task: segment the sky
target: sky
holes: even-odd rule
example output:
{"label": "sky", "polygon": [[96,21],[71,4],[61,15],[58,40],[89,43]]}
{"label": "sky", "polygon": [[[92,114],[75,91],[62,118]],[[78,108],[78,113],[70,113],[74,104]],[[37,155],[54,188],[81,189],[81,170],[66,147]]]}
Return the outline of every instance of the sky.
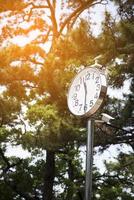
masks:
{"label": "sky", "polygon": [[114,97],[118,99],[124,99],[124,94],[129,94],[130,92],[130,88],[129,90],[130,86],[131,80],[125,80],[122,87],[119,89],[110,87],[109,85],[108,88],[107,93],[110,97]]}
{"label": "sky", "polygon": [[114,18],[118,19],[117,10],[116,12],[116,7],[113,2],[109,2],[108,5],[96,5],[92,8],[90,8],[90,16],[92,20],[93,23],[91,27],[92,27],[92,31],[95,36],[96,36],[101,33],[101,24],[104,19],[104,15],[105,11],[107,11],[111,13]]}
{"label": "sky", "polygon": [[[104,163],[105,160],[108,163],[112,162],[116,162],[119,160],[117,159],[120,152],[128,154],[133,151],[131,147],[125,144],[121,144],[123,145],[110,145],[110,147],[102,153],[99,152],[99,147],[94,148],[95,153],[96,152],[93,157],[93,165],[98,168],[101,174],[105,173],[106,169]],[[86,147],[84,146],[85,147],[81,147],[81,158],[83,162],[82,164],[83,168],[83,170],[85,170],[86,162],[85,164],[86,160]]]}

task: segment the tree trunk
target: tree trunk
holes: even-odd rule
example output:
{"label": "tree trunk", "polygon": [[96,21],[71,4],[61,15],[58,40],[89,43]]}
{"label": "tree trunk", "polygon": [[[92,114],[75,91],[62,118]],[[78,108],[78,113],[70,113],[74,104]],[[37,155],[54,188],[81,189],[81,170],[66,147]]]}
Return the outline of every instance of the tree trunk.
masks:
{"label": "tree trunk", "polygon": [[45,166],[44,181],[43,196],[43,200],[53,200],[53,188],[55,173],[55,153],[51,151],[46,151],[46,162]]}
{"label": "tree trunk", "polygon": [[68,162],[68,175],[70,182],[69,182],[67,191],[66,200],[71,200],[73,198],[74,190],[74,166],[72,162],[72,159],[69,159]]}

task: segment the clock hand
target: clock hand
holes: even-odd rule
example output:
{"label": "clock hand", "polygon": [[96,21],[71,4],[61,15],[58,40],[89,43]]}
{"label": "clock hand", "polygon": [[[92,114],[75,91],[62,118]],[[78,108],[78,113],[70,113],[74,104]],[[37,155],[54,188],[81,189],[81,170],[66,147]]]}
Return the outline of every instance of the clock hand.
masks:
{"label": "clock hand", "polygon": [[84,110],[85,112],[87,108],[86,107],[86,102],[87,90],[87,86],[85,82],[84,83],[85,95],[84,106]]}

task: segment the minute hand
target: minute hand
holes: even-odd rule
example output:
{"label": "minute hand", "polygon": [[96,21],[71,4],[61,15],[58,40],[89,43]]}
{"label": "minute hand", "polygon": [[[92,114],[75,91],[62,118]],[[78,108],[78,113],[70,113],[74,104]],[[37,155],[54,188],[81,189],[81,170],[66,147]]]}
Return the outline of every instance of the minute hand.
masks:
{"label": "minute hand", "polygon": [[85,94],[84,105],[84,110],[85,112],[87,108],[86,103],[87,91],[87,86],[85,82],[84,83]]}

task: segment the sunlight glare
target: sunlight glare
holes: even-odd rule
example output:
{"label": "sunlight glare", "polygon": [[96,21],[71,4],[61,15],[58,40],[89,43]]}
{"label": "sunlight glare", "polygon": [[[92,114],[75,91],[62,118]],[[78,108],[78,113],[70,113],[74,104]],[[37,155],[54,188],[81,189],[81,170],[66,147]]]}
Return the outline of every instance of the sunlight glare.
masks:
{"label": "sunlight glare", "polygon": [[17,45],[21,47],[22,47],[34,40],[39,34],[41,32],[38,30],[33,30],[35,31],[31,31],[28,35],[27,37],[22,35],[19,35],[15,37],[11,40],[12,43]]}

